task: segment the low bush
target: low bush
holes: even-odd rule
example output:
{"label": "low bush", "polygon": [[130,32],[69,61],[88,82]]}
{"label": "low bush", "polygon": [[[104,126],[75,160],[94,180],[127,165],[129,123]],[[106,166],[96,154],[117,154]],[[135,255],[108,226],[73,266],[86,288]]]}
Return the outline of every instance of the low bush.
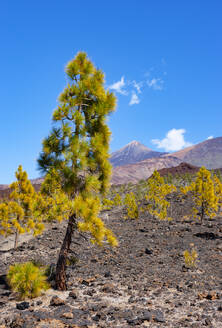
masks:
{"label": "low bush", "polygon": [[190,252],[187,250],[184,251],[184,258],[185,266],[189,268],[194,268],[196,266],[196,262],[198,257],[198,253],[197,252],[193,247]]}
{"label": "low bush", "polygon": [[20,263],[10,266],[7,276],[7,279],[12,290],[17,293],[20,299],[30,298],[34,298],[42,294],[43,291],[48,289],[49,285],[47,282],[47,278],[45,274],[45,270],[36,266],[31,262],[24,263]]}

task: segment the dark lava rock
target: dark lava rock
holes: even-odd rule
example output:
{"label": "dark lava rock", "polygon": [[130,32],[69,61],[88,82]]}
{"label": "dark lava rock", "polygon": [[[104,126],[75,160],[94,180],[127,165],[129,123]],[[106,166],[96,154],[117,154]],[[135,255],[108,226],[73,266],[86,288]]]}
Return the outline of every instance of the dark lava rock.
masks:
{"label": "dark lava rock", "polygon": [[147,247],[145,250],[145,252],[147,255],[151,255],[153,253],[151,249],[150,251]]}
{"label": "dark lava rock", "polygon": [[101,316],[98,314],[93,317],[91,318],[95,321],[98,322],[100,320]]}
{"label": "dark lava rock", "polygon": [[23,301],[25,302],[18,303],[16,304],[16,308],[19,310],[23,310],[28,309],[30,305],[29,302]]}

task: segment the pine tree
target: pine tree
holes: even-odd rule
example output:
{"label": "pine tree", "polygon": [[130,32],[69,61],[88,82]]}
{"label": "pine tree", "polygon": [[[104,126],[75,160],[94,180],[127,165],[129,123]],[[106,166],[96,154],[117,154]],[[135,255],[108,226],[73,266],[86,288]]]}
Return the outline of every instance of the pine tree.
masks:
{"label": "pine tree", "polygon": [[28,179],[27,173],[23,170],[21,164],[15,174],[17,181],[13,182],[10,186],[11,191],[10,197],[11,201],[0,204],[0,234],[6,235],[15,233],[15,240],[14,247],[16,248],[18,244],[18,238],[19,234],[32,231],[34,235],[41,233],[44,227],[42,222],[42,217],[38,211],[38,196],[33,187],[31,183]]}
{"label": "pine tree", "polygon": [[[64,194],[68,201],[69,213],[68,225],[58,259],[56,270],[56,285],[59,290],[67,290],[66,279],[66,261],[72,239],[72,235],[75,229],[79,229],[83,231],[89,231],[92,236],[92,242],[102,245],[104,238],[112,245],[117,245],[117,241],[110,230],[106,228],[102,220],[98,217],[101,206],[99,194],[104,194],[109,187],[109,183],[111,171],[111,166],[108,160],[109,156],[109,142],[111,133],[106,123],[106,116],[115,110],[115,96],[104,88],[104,76],[103,72],[95,67],[84,52],[79,52],[76,57],[67,64],[66,71],[69,82],[59,97],[59,104],[53,115],[53,119],[55,126],[50,134],[43,142],[43,150],[39,158],[38,163],[41,170],[46,173],[49,180],[56,181],[59,186],[58,191]],[[45,188],[47,193],[51,188]]]}
{"label": "pine tree", "polygon": [[119,193],[116,192],[116,193],[113,199],[114,206],[118,207],[122,205],[122,199]]}
{"label": "pine tree", "polygon": [[199,217],[202,223],[205,216],[210,216],[208,217],[212,218],[216,215],[218,208],[218,198],[216,193],[213,179],[211,177],[211,173],[205,167],[201,167],[197,174],[196,180],[192,183],[189,187],[185,188],[185,192],[191,191],[193,198],[195,206],[193,208],[194,217]]}
{"label": "pine tree", "polygon": [[114,201],[110,200],[112,199],[104,198],[102,202],[102,209],[105,210],[111,210],[114,205]]}
{"label": "pine tree", "polygon": [[160,176],[160,175],[155,169],[152,176],[147,180],[148,191],[147,195],[145,197],[146,199],[149,203],[146,208],[150,214],[161,219],[172,219],[168,217],[167,216],[167,210],[170,206],[170,203],[166,200],[166,196],[176,190],[176,187],[172,185],[169,185],[164,182],[164,178]]}
{"label": "pine tree", "polygon": [[218,211],[220,211],[222,207],[222,183],[219,177],[215,174],[213,178],[214,186],[215,193],[217,197],[218,203]]}
{"label": "pine tree", "polygon": [[132,219],[138,219],[139,215],[139,209],[136,200],[135,194],[132,192],[125,194],[124,205],[126,205],[127,212],[127,216],[126,219],[128,217]]}

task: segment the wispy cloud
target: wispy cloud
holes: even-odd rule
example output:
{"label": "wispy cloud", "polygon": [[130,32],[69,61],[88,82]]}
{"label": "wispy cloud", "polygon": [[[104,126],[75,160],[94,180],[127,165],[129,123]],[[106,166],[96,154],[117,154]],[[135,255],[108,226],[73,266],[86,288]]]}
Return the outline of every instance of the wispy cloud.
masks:
{"label": "wispy cloud", "polygon": [[162,78],[151,78],[153,79],[147,80],[147,83],[148,87],[153,89],[154,90],[161,90],[159,91],[163,90],[163,88],[164,82]]}
{"label": "wispy cloud", "polygon": [[130,82],[140,95],[141,91],[142,93],[141,89],[144,83],[143,81],[139,82],[137,82],[134,80],[131,82]]}
{"label": "wispy cloud", "polygon": [[177,151],[182,149],[186,147],[192,146],[192,143],[185,141],[184,135],[186,132],[186,130],[184,129],[178,129],[172,128],[174,129],[169,130],[166,135],[162,140],[157,139],[153,139],[152,142],[153,144],[157,146],[157,148],[161,148],[165,150],[166,151]]}
{"label": "wispy cloud", "polygon": [[132,92],[132,94],[129,104],[131,106],[135,104],[139,104],[140,101],[138,95],[134,92]]}
{"label": "wispy cloud", "polygon": [[213,136],[210,136],[205,140],[209,140],[215,138]]}
{"label": "wispy cloud", "polygon": [[120,80],[121,81],[118,81],[109,86],[110,89],[115,91],[123,95],[128,95],[128,92],[127,91],[122,88],[124,88],[126,84],[124,80],[124,76],[122,76]]}
{"label": "wispy cloud", "polygon": [[[145,89],[156,90],[160,91],[164,89],[164,76],[165,72],[159,73],[161,72],[154,69],[156,68],[151,67],[145,74],[141,80],[129,80],[122,76],[120,80],[114,83],[109,86],[109,89],[123,96],[127,96],[130,97],[129,100],[129,106],[133,105],[141,103],[140,102],[139,95],[143,93]],[[165,63],[163,58],[161,62],[162,67]]]}

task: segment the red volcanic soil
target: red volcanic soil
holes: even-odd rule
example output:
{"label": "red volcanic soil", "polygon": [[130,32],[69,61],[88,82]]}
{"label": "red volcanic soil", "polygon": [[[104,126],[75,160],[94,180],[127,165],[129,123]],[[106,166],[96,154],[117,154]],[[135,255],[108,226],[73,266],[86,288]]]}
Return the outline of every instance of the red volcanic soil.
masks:
{"label": "red volcanic soil", "polygon": [[161,176],[165,176],[169,174],[176,175],[181,175],[189,173],[190,174],[194,174],[199,171],[200,167],[194,166],[190,164],[183,162],[182,163],[175,167],[168,168],[164,168],[159,170],[158,171]]}

